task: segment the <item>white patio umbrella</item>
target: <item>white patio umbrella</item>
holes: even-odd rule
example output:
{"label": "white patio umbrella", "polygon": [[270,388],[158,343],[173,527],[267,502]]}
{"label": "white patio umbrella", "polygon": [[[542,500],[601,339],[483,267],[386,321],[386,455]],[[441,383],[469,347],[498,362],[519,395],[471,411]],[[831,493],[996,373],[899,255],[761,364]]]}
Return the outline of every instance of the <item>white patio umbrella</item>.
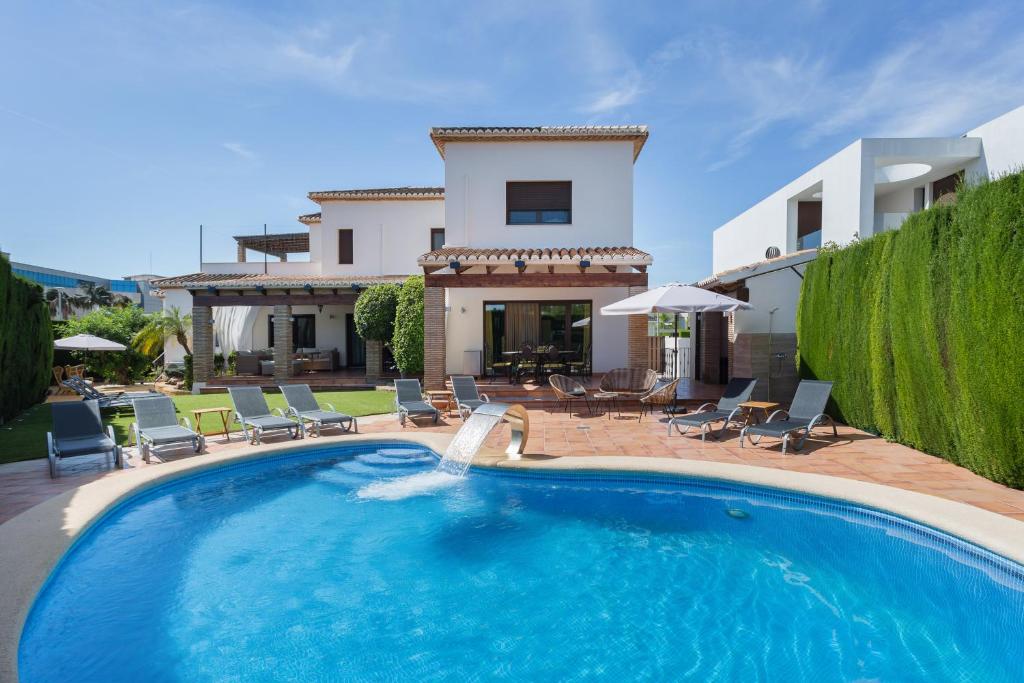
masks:
{"label": "white patio umbrella", "polygon": [[721,294],[697,287],[676,282],[664,285],[600,308],[601,315],[636,315],[656,313],[669,313],[675,315],[675,354],[673,362],[673,372],[678,376],[676,365],[678,357],[678,318],[680,314],[711,312],[729,312],[752,309],[750,304]]}
{"label": "white patio umbrella", "polygon": [[74,336],[56,340],[53,345],[56,350],[79,351],[125,351],[127,347],[123,344],[96,336],[87,334],[74,335]]}

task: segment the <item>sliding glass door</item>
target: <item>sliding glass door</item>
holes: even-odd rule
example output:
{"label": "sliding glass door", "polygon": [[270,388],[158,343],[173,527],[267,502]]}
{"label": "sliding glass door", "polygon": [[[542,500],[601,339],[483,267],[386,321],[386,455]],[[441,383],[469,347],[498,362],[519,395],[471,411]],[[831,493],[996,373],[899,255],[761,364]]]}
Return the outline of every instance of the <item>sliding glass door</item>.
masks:
{"label": "sliding glass door", "polygon": [[590,301],[564,301],[518,302],[484,302],[484,355],[486,371],[492,375],[493,365],[509,358],[502,353],[517,351],[524,345],[536,346],[554,346],[562,350],[589,353],[592,335],[591,315],[592,305]]}

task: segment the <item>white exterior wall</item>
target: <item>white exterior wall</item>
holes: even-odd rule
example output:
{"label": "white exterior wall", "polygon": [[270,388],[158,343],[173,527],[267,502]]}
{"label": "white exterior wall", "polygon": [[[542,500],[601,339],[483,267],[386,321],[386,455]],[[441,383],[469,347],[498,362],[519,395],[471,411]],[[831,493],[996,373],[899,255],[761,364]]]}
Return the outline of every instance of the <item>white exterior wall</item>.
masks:
{"label": "white exterior wall", "polygon": [[628,288],[569,288],[448,288],[448,305],[446,341],[446,365],[448,374],[462,373],[464,350],[483,350],[483,302],[556,300],[561,301],[591,300],[592,304],[592,346],[593,372],[603,372],[627,365],[627,316],[602,316],[599,311],[601,307],[628,297]]}
{"label": "white exterior wall", "polygon": [[[416,262],[418,256],[430,250],[430,229],[445,227],[445,200],[416,201],[400,200],[396,201],[324,201],[321,206],[321,224],[310,225],[310,262],[317,264],[319,275],[400,275],[418,273]],[[353,229],[353,265],[338,265],[338,229]]]}
{"label": "white exterior wall", "polygon": [[[796,333],[796,313],[802,280],[789,268],[747,279],[746,284],[749,291],[749,303],[755,308],[751,310],[739,311],[735,314],[735,334],[752,334],[769,333],[769,323],[774,333]],[[796,270],[803,274],[806,268],[806,263],[795,266]],[[770,316],[770,312],[777,308],[774,314]]]}
{"label": "white exterior wall", "polygon": [[[801,176],[716,230],[713,236],[713,271],[717,273],[763,260],[768,247],[777,245],[783,254],[796,251],[796,203],[793,196],[806,191],[821,183],[822,199],[822,241],[849,242],[855,233],[863,230],[866,223],[869,232],[874,223],[873,206],[863,207],[860,198],[863,183],[861,141],[857,141]],[[873,187],[873,168],[871,177],[869,187]]]}
{"label": "white exterior wall", "polygon": [[[445,155],[445,184],[446,242],[452,246],[513,247],[633,246],[633,143],[628,141],[594,142],[552,142],[447,143]],[[506,225],[506,181],[572,181],[572,225]]]}
{"label": "white exterior wall", "polygon": [[[322,312],[314,305],[308,306],[292,306],[292,315],[302,315],[313,314],[315,318],[315,326],[316,348],[323,350],[335,349],[339,351],[341,365],[347,365],[347,351],[345,331],[345,315],[353,312],[353,305],[325,305]],[[268,324],[269,316],[273,315],[273,307],[260,307],[250,327],[242,335],[241,350],[261,350],[268,349]]]}
{"label": "white exterior wall", "polygon": [[[192,296],[188,291],[181,289],[169,289],[164,292],[163,309],[170,311],[174,306],[178,307],[182,315],[190,314],[192,309]],[[185,351],[173,337],[166,340],[164,346],[164,363],[181,363],[184,359]],[[191,346],[191,331],[189,331],[189,340]]]}
{"label": "white exterior wall", "polygon": [[1024,105],[968,132],[967,137],[978,138],[982,141],[983,155],[978,161],[967,167],[966,172],[969,179],[988,176],[995,177],[1010,172],[1024,170]]}

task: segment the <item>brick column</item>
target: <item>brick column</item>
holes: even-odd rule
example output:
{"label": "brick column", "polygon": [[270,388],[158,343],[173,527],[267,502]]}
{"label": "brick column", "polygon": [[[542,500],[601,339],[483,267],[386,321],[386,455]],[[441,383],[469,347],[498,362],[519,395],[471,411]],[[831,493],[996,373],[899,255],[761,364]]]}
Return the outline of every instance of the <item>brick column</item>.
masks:
{"label": "brick column", "polygon": [[207,306],[192,306],[192,339],[193,383],[208,383],[213,376],[214,364],[213,356],[214,352],[213,345],[212,308]]}
{"label": "brick column", "polygon": [[701,380],[705,383],[712,384],[725,383],[727,379],[721,376],[721,362],[724,340],[722,336],[722,313],[712,312],[701,313],[701,356],[700,360],[701,366]]}
{"label": "brick column", "polygon": [[[645,369],[649,368],[648,345],[648,315],[628,315],[627,332],[627,367],[632,368]],[[628,296],[634,296],[644,292],[648,288],[641,286],[633,286],[628,288]]]}
{"label": "brick column", "polygon": [[380,381],[382,373],[383,343],[377,340],[366,340],[365,345],[366,380],[369,385]]}
{"label": "brick column", "polygon": [[273,321],[274,347],[273,351],[274,361],[274,381],[282,381],[288,379],[292,373],[292,350],[293,346],[292,329],[292,311],[290,305],[274,305]]}
{"label": "brick column", "polygon": [[446,359],[445,300],[445,289],[438,287],[426,287],[424,303],[424,381],[425,389],[445,389]]}
{"label": "brick column", "polygon": [[237,262],[242,263],[246,262],[246,247],[241,243],[237,243]]}

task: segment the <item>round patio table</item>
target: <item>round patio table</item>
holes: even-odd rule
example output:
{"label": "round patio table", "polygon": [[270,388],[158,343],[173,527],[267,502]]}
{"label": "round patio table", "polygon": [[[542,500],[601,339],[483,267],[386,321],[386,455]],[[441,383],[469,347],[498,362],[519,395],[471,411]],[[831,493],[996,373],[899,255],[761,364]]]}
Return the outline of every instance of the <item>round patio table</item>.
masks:
{"label": "round patio table", "polygon": [[608,404],[606,411],[608,415],[608,419],[611,420],[611,411],[615,410],[620,418],[621,416],[621,408],[618,401],[620,394],[616,392],[608,392],[599,391],[591,395],[599,411],[602,402]]}

